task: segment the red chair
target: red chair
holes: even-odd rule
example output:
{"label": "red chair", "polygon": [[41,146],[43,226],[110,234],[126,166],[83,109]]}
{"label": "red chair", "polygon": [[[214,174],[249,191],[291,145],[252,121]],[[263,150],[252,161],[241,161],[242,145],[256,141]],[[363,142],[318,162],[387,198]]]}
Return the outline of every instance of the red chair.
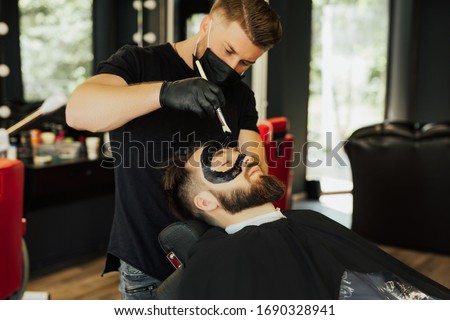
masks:
{"label": "red chair", "polygon": [[293,174],[294,138],[292,134],[287,133],[289,124],[287,118],[283,117],[277,117],[268,119],[259,123],[258,128],[265,147],[266,159],[268,166],[268,173],[274,176],[286,186],[286,191],[283,197],[278,201],[274,205],[282,210],[286,210],[290,209],[291,202]]}
{"label": "red chair", "polygon": [[23,200],[24,168],[22,162],[15,160],[11,160],[0,158],[0,262],[0,299],[4,299],[21,298],[28,276],[27,267],[27,254],[23,239],[25,232],[25,219],[23,219]]}

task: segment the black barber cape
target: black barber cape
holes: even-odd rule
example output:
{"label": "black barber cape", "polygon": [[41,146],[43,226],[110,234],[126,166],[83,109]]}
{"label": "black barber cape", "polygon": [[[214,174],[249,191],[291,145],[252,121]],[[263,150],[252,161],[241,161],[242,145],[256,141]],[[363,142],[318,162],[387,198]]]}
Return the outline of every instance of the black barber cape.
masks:
{"label": "black barber cape", "polygon": [[180,299],[293,299],[297,300],[318,299],[450,299],[450,290],[429,279],[386,253],[370,242],[336,222],[316,212],[304,210],[282,212],[288,218],[256,226],[248,226],[234,234],[228,235],[224,230],[217,228],[209,229],[191,249],[185,268],[179,289]]}

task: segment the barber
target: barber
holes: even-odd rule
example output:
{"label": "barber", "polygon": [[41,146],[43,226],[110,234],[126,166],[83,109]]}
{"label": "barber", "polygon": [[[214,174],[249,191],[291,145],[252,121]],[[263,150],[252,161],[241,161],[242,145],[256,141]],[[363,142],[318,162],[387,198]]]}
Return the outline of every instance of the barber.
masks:
{"label": "barber", "polygon": [[[257,128],[258,117],[253,92],[241,80],[243,74],[265,52],[271,48],[280,40],[282,32],[279,17],[264,0],[216,0],[209,14],[203,18],[197,35],[180,42],[146,47],[126,45],[98,66],[96,75],[85,81],[73,92],[66,109],[67,124],[75,129],[96,132],[110,132],[111,147],[114,163],[116,190],[115,213],[104,272],[120,270],[120,291],[122,299],[151,299],[155,297],[156,288],[173,270],[159,246],[157,239],[159,232],[176,219],[170,214],[162,186],[160,166],[163,159],[182,150],[190,145],[211,140],[222,140],[224,135],[215,110],[220,107],[232,132],[232,141],[264,162],[264,152]],[[202,79],[195,63],[198,59],[208,80]]]}

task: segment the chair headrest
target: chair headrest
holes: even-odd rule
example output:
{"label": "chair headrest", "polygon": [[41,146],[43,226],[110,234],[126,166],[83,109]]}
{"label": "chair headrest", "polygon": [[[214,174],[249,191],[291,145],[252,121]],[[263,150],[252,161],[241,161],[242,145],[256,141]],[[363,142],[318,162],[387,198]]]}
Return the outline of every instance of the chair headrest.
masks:
{"label": "chair headrest", "polygon": [[189,251],[192,246],[203,234],[207,229],[211,228],[211,226],[199,220],[188,220],[186,221],[181,221],[173,223],[161,231],[158,237],[159,243],[166,254],[169,261],[173,264],[175,268],[179,268],[186,260]]}

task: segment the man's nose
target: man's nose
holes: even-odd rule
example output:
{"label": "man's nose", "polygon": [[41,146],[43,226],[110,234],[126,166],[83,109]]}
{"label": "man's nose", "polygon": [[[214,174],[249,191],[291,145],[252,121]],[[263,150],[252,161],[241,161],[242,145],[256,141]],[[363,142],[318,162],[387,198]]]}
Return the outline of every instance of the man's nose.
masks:
{"label": "man's nose", "polygon": [[258,164],[257,163],[256,159],[252,156],[250,155],[246,155],[244,159],[243,160],[243,166],[247,167],[248,166],[252,166],[256,164],[254,163]]}

